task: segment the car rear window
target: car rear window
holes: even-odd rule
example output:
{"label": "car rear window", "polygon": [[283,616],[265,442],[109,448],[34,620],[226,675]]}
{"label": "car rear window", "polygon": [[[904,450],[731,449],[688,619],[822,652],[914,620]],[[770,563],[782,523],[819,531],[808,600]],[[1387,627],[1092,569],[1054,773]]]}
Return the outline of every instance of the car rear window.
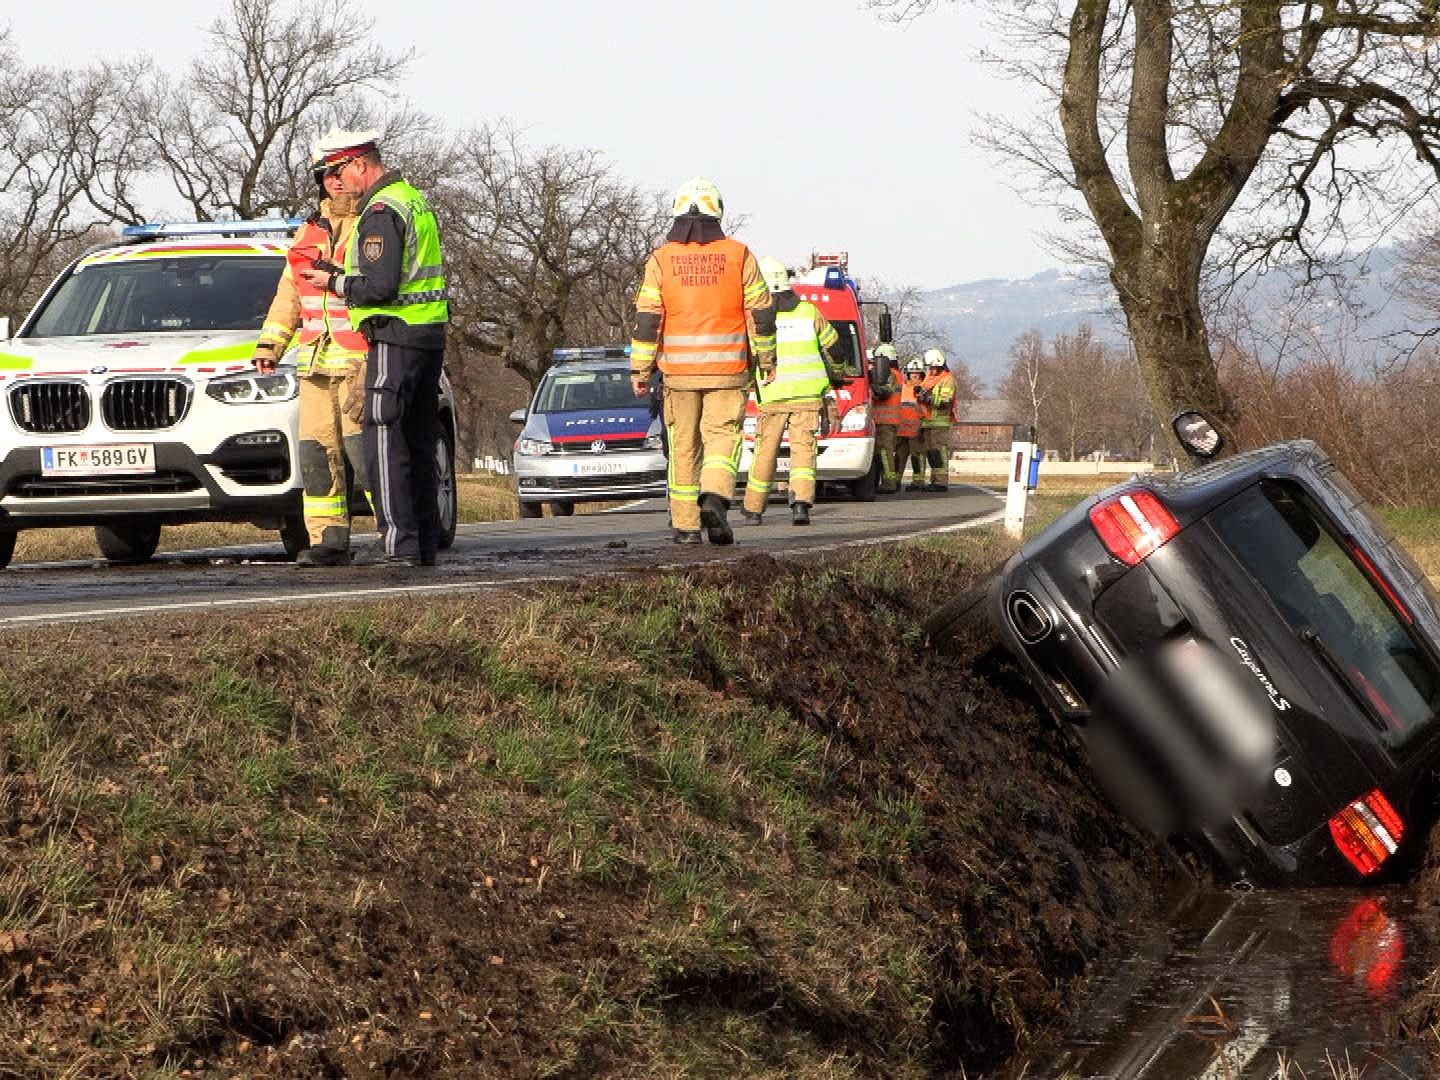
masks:
{"label": "car rear window", "polygon": [[1212,514],[1211,521],[1237,559],[1259,583],[1294,631],[1316,642],[1316,648],[1372,716],[1391,745],[1401,744],[1429,721],[1440,706],[1440,671],[1362,567],[1356,562],[1316,504],[1297,483],[1267,479],[1241,493]]}
{"label": "car rear window", "polygon": [[647,404],[645,399],[637,398],[634,393],[628,368],[553,371],[541,386],[534,411],[540,413],[549,413],[591,409],[630,407]]}
{"label": "car rear window", "polygon": [[285,264],[282,255],[130,259],[82,267],[72,274],[49,299],[25,336],[38,338],[111,334],[245,330],[260,330]]}

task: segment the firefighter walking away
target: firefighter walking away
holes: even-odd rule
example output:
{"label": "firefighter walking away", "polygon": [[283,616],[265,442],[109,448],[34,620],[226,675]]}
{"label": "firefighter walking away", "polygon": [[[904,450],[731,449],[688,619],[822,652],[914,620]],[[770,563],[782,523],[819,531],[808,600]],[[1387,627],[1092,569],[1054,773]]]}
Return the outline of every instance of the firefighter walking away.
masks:
{"label": "firefighter walking away", "polygon": [[697,175],[678,187],[673,204],[674,221],[665,243],[648,257],[636,301],[636,320],[631,345],[631,376],[637,398],[649,393],[649,379],[657,364],[663,375],[662,407],[668,447],[668,494],[674,541],[683,544],[700,543],[702,526],[712,545],[734,542],[727,512],[734,492],[743,442],[743,423],[753,360],[764,370],[775,364],[775,310],[755,257],[744,244],[726,236],[721,225],[723,202],[718,187],[711,181]]}

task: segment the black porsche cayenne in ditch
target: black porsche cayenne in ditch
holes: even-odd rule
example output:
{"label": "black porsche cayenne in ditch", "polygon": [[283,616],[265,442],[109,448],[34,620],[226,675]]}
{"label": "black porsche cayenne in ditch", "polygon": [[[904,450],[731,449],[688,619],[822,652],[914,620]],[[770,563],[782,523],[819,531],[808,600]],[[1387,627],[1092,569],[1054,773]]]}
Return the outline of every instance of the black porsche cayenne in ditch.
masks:
{"label": "black porsche cayenne in ditch", "polygon": [[[1123,803],[1143,787],[1153,803],[1189,783],[1204,797],[1217,782],[1206,769],[1193,769],[1234,715],[1209,688],[1228,679],[1246,687],[1259,721],[1239,741],[1260,766],[1211,817],[1156,828],[1192,845],[1227,877],[1261,883],[1352,883],[1384,877],[1423,836],[1440,748],[1440,600],[1393,536],[1314,441],[1279,443],[1171,475],[1138,477],[1083,502],[1030,541],[1008,561],[988,593],[989,615],[1049,708],[1088,745],[1113,712],[1132,714],[1121,724],[1108,723],[1107,747],[1122,743],[1121,763],[1107,750],[1108,790]],[[1217,660],[1180,694],[1164,683],[1201,649]],[[1178,717],[1200,699],[1221,715],[1199,731],[1177,739]],[[1115,691],[1138,662],[1145,676]]]}

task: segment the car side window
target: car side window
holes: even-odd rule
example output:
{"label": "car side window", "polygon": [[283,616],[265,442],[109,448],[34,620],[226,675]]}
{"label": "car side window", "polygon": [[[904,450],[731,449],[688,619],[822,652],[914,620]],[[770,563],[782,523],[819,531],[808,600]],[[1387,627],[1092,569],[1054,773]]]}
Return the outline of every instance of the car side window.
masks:
{"label": "car side window", "polygon": [[1251,487],[1215,512],[1212,521],[1234,556],[1258,582],[1295,632],[1315,632],[1358,692],[1385,723],[1387,740],[1401,743],[1432,717],[1440,703],[1440,671],[1411,635],[1383,595],[1330,528],[1317,506],[1296,483],[1267,479]]}

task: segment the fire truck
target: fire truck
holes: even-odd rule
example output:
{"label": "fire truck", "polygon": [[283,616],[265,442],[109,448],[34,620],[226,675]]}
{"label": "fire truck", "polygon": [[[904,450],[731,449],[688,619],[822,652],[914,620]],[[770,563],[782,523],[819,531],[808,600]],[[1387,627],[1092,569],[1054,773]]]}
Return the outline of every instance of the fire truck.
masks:
{"label": "fire truck", "polygon": [[[875,427],[872,416],[873,390],[866,315],[872,315],[879,342],[886,343],[893,340],[892,317],[885,302],[860,300],[860,287],[848,272],[848,252],[812,254],[809,268],[791,275],[795,294],[815,305],[840,335],[836,350],[844,362],[846,381],[832,390],[840,417],[835,428],[820,437],[817,458],[817,480],[822,488],[842,488],[858,501],[874,501],[880,476],[880,463],[875,451]],[[752,391],[744,423],[745,445],[740,466],[742,483],[749,471],[758,425],[758,410]],[[776,479],[783,480],[789,470],[789,445],[787,433],[777,460]]]}

